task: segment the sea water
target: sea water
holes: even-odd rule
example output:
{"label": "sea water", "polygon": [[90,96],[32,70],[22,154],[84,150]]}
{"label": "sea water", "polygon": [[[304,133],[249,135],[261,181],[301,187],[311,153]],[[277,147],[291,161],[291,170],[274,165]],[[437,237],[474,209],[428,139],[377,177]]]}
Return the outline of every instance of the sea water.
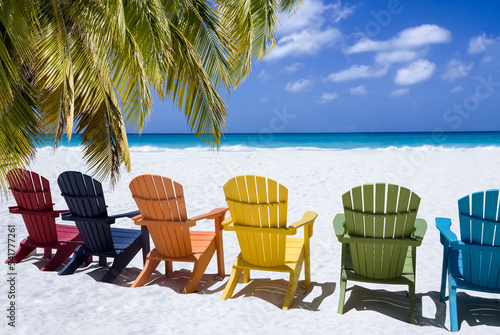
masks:
{"label": "sea water", "polygon": [[[458,150],[478,148],[500,147],[500,132],[477,132],[425,133],[418,133],[262,133],[224,134],[219,147],[219,151],[252,151],[265,149],[284,150],[411,150],[417,148],[424,150]],[[157,152],[175,150],[184,150],[197,151],[218,150],[206,142],[191,134],[128,134],[128,143],[131,152]],[[76,148],[80,145],[78,135],[75,135],[69,143],[64,137],[60,143],[60,147],[67,148]],[[42,142],[41,147],[48,149],[53,146],[53,142],[47,139]]]}

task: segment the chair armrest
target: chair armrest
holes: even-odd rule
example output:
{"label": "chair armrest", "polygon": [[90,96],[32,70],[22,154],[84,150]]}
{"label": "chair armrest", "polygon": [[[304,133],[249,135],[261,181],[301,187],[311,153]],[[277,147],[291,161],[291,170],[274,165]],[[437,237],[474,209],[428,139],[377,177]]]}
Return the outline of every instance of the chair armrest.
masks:
{"label": "chair armrest", "polygon": [[[126,217],[131,218],[136,216],[140,214],[140,211],[138,210],[134,211],[125,213],[118,214],[110,216],[108,216],[108,218],[113,219],[121,218]],[[113,221],[114,223],[114,220]]]}
{"label": "chair armrest", "polygon": [[458,242],[457,236],[451,231],[450,227],[452,222],[451,219],[447,218],[437,218],[435,219],[437,228],[440,232],[441,236],[445,238],[450,245],[453,244],[457,244]]}
{"label": "chair armrest", "polygon": [[227,217],[222,223],[222,226],[226,227],[231,224],[233,223],[231,216]]}
{"label": "chair armrest", "polygon": [[337,214],[334,219],[333,221],[333,225],[335,233],[337,237],[342,237],[345,233],[345,226],[344,228],[345,220],[345,214]]}
{"label": "chair armrest", "polygon": [[310,211],[306,211],[302,218],[302,219],[290,225],[289,228],[293,229],[297,229],[301,227],[307,225],[311,225],[309,224],[314,223],[315,220],[318,215],[317,213]]}
{"label": "chair armrest", "polygon": [[313,236],[313,226],[314,222],[318,215],[317,213],[311,211],[307,211],[303,216],[302,219],[292,224],[287,228],[286,228],[288,231],[287,235],[294,235],[297,233],[297,229],[301,227],[304,227],[304,239],[308,242],[309,238]]}
{"label": "chair armrest", "polygon": [[423,239],[427,229],[427,224],[425,220],[420,218],[417,218],[415,221],[414,226],[415,230],[414,233],[414,237],[417,239]]}
{"label": "chair armrest", "polygon": [[200,215],[194,217],[189,219],[191,221],[198,221],[204,219],[213,219],[221,216],[225,214],[228,210],[228,208],[217,208],[207,213]]}
{"label": "chair armrest", "polygon": [[75,221],[90,222],[106,224],[112,224],[116,221],[112,218],[106,217],[107,218],[93,217],[82,217],[76,216],[71,214],[71,212],[61,213],[61,219],[65,221]]}
{"label": "chair armrest", "polygon": [[13,206],[11,207],[7,207],[9,208],[9,212],[13,214],[21,214],[32,215],[50,217],[57,218],[60,214],[61,213],[68,212],[68,210],[62,210],[42,211],[37,211],[22,209],[17,206]]}
{"label": "chair armrest", "polygon": [[133,217],[132,216],[132,220],[133,220],[135,225],[146,225],[145,223],[141,223],[141,221],[143,218],[142,214],[138,214],[140,215],[137,215]]}

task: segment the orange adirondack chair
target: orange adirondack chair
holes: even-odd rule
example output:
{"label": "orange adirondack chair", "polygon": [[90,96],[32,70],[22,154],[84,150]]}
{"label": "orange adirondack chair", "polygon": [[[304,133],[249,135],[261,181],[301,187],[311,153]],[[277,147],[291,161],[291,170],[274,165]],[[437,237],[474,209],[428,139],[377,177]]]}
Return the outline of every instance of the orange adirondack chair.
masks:
{"label": "orange adirondack chair", "polygon": [[[224,219],[227,208],[217,208],[208,213],[188,219],[186,210],[182,185],[168,178],[157,175],[140,175],[132,180],[129,186],[141,214],[133,218],[135,225],[146,225],[154,242],[155,248],[147,255],[145,265],[143,269],[131,287],[143,286],[147,281],[161,261],[165,261],[165,272],[167,276],[173,270],[172,261],[195,263],[192,274],[182,293],[190,293],[194,292],[213,255],[217,250],[218,276],[225,277],[223,250],[222,229],[221,223]],[[204,219],[215,219],[215,231],[190,231],[190,227],[195,226],[197,221]]]}
{"label": "orange adirondack chair", "polygon": [[[13,261],[15,263],[19,263],[33,251],[37,248],[44,248],[44,258],[48,258],[51,260],[40,270],[44,271],[52,271],[57,269],[67,258],[71,256],[75,248],[82,243],[79,233],[76,227],[67,225],[55,224],[55,218],[67,210],[54,210],[51,196],[50,185],[47,179],[38,175],[37,173],[21,169],[13,169],[8,172],[7,179],[12,193],[18,206],[9,207],[9,212],[15,214],[21,214],[25,223],[28,233],[28,237],[20,242],[20,246],[16,253],[5,262]],[[52,249],[57,249],[53,258],[52,256]]]}
{"label": "orange adirondack chair", "polygon": [[[308,210],[300,220],[287,227],[288,190],[282,185],[273,180],[261,176],[245,175],[230,179],[224,186],[224,191],[231,216],[224,221],[223,225],[227,231],[235,231],[240,245],[241,251],[233,264],[230,278],[220,300],[230,299],[243,272],[243,282],[247,283],[250,279],[250,270],[268,271],[289,273],[289,283],[282,310],[288,310],[292,305],[302,266],[305,267],[305,280],[304,285],[307,290],[310,284],[310,249],[309,240],[313,233],[313,224],[318,214]],[[295,235],[300,227],[304,227],[304,238],[289,238],[288,235]]]}

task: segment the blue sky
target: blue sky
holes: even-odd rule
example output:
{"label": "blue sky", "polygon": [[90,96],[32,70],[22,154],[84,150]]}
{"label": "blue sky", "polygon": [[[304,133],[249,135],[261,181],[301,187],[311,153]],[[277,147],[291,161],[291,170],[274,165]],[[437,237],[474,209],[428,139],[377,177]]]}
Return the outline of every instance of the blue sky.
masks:
{"label": "blue sky", "polygon": [[[298,13],[290,18],[283,15],[276,46],[263,61],[254,65],[250,76],[226,99],[228,115],[225,133],[260,132],[362,132],[409,131],[500,131],[500,0],[478,1],[427,1],[423,0],[345,1],[304,0],[304,5]],[[143,132],[150,133],[189,133],[184,115],[169,102],[162,102],[156,97],[151,117]]]}

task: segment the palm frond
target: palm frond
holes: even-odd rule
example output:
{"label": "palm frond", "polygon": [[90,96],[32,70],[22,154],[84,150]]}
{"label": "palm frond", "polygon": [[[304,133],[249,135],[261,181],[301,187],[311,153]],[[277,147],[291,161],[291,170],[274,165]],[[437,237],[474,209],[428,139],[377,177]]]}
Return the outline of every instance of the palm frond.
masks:
{"label": "palm frond", "polygon": [[172,41],[174,64],[168,71],[165,88],[166,92],[184,112],[187,118],[187,122],[193,132],[203,140],[208,141],[209,143],[219,145],[222,132],[225,122],[224,118],[226,114],[224,102],[212,85],[209,77],[204,70],[199,55],[196,50],[191,44],[175,26],[171,24],[170,29],[172,33]]}

